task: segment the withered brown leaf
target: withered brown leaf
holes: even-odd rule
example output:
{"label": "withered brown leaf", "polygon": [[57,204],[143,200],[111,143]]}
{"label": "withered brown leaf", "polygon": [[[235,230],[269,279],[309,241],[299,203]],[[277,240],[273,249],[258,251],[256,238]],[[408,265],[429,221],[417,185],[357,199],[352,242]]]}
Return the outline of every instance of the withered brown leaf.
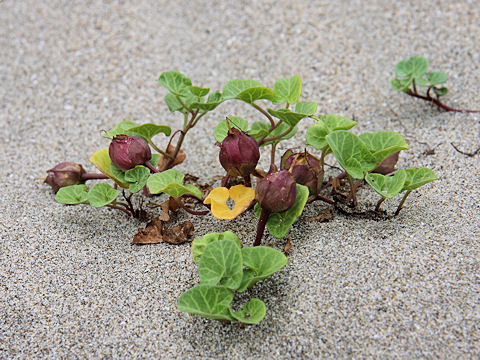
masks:
{"label": "withered brown leaf", "polygon": [[183,223],[174,228],[169,228],[164,225],[159,216],[150,221],[144,229],[139,228],[137,233],[132,240],[132,244],[154,244],[164,242],[177,245],[190,241],[189,239],[195,230],[193,225],[189,220]]}
{"label": "withered brown leaf", "polygon": [[[171,168],[182,163],[186,158],[186,153],[182,150],[180,150],[177,155],[174,161],[170,167]],[[158,163],[158,168],[163,170],[165,166],[168,162],[169,160],[170,159],[160,154],[160,159]],[[176,147],[170,144],[167,149],[166,152],[168,155],[173,156]]]}
{"label": "withered brown leaf", "polygon": [[327,222],[333,219],[334,215],[332,209],[330,208],[327,208],[320,210],[317,216],[316,216],[305,218],[301,221],[308,222]]}
{"label": "withered brown leaf", "polygon": [[284,253],[287,257],[289,254],[289,252],[292,247],[291,238],[287,238],[287,240],[284,247]]}

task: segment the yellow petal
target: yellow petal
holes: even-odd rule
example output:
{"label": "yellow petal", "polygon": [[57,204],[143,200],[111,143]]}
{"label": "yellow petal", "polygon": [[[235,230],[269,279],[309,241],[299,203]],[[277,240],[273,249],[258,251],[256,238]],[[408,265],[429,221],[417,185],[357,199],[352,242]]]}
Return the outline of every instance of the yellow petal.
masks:
{"label": "yellow petal", "polygon": [[109,148],[105,148],[99,150],[92,155],[89,160],[104,174],[110,178],[123,188],[129,188],[129,184],[123,183],[119,180],[112,174],[110,169],[111,161],[109,154]]}
{"label": "yellow petal", "polygon": [[[205,199],[204,204],[211,204],[211,211],[214,217],[219,218],[217,219],[231,220],[237,217],[247,209],[255,197],[255,191],[250,187],[246,187],[243,185],[237,185],[228,189],[224,187],[220,187],[213,189]],[[233,209],[230,209],[227,204],[229,197],[235,202]]]}

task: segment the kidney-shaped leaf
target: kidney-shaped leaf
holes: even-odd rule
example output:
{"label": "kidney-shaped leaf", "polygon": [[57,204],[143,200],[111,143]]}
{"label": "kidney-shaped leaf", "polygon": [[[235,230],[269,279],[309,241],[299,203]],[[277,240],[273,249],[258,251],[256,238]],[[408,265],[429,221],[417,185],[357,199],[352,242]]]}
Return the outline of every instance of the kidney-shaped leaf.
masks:
{"label": "kidney-shaped leaf", "polygon": [[[214,131],[214,137],[220,144],[228,134],[229,127],[228,129],[227,119],[224,119],[217,125]],[[228,118],[228,120],[231,128],[236,128],[242,131],[247,131],[248,127],[248,122],[245,120],[241,118],[234,116],[232,116]]]}
{"label": "kidney-shaped leaf", "polygon": [[247,247],[242,249],[243,265],[254,271],[254,275],[248,282],[244,288],[248,288],[260,281],[270,276],[282,268],[287,264],[287,258],[281,251],[265,246],[259,246],[255,247]]}
{"label": "kidney-shaped leaf", "polygon": [[172,93],[176,95],[181,96],[185,95],[190,92],[189,89],[192,83],[190,79],[184,75],[178,72],[174,71],[168,71],[162,73],[159,78],[158,81],[166,88]]}
{"label": "kidney-shaped leaf", "polygon": [[145,138],[148,142],[154,136],[160,133],[164,133],[168,137],[171,133],[171,129],[169,126],[152,124],[153,123],[149,123],[133,127],[128,129],[127,135],[139,136]]}
{"label": "kidney-shaped leaf", "polygon": [[228,239],[221,241],[214,241],[207,245],[201,257],[198,270],[201,283],[208,285],[215,286],[219,284],[233,290],[237,289],[241,284],[243,275],[242,256],[241,251],[237,243],[233,240]]}
{"label": "kidney-shaped leaf", "polygon": [[243,91],[234,98],[238,99],[250,104],[257,100],[264,99],[269,100],[273,100],[274,96],[273,92],[271,89],[264,87],[256,87],[254,88],[250,88]]}
{"label": "kidney-shaped leaf", "polygon": [[428,183],[439,179],[437,175],[429,168],[411,168],[406,170],[406,179],[402,191],[410,191],[420,187]]}
{"label": "kidney-shaped leaf", "polygon": [[81,184],[79,185],[73,185],[65,187],[60,188],[56,195],[55,200],[60,203],[73,205],[76,204],[84,204],[88,203],[88,186]]}
{"label": "kidney-shaped leaf", "polygon": [[150,176],[150,170],[144,166],[139,165],[134,168],[126,171],[124,179],[130,184],[129,189],[133,194],[139,191],[145,186],[149,176]]}
{"label": "kidney-shaped leaf", "polygon": [[423,57],[418,56],[414,56],[406,60],[398,62],[395,68],[395,72],[397,76],[402,77],[421,78],[426,72],[428,68],[429,64],[427,59]]}
{"label": "kidney-shaped leaf", "polygon": [[209,111],[213,110],[220,104],[225,100],[220,92],[216,91],[216,92],[210,94],[206,102],[205,103],[199,102],[194,102],[191,104],[191,108],[203,110],[201,111]]}
{"label": "kidney-shaped leaf", "polygon": [[236,98],[240,94],[246,90],[253,88],[264,88],[263,84],[255,80],[247,79],[234,79],[229,81],[224,85],[223,90],[223,96],[222,94],[223,99],[231,99]]}
{"label": "kidney-shaped leaf", "polygon": [[299,103],[298,101],[295,107],[295,111],[296,113],[305,114],[309,116],[313,115],[316,112],[318,104],[315,102],[300,101]]}
{"label": "kidney-shaped leaf", "polygon": [[274,93],[274,104],[282,104],[287,102],[290,104],[295,104],[300,97],[302,88],[302,81],[300,76],[295,75],[290,78],[281,78],[276,81],[273,89]]}
{"label": "kidney-shaped leaf", "polygon": [[390,156],[402,150],[405,150],[409,148],[409,146],[406,142],[403,136],[393,131],[381,131],[374,133],[364,133],[358,136],[367,146],[372,153],[375,158],[377,165]]}
{"label": "kidney-shaped leaf", "polygon": [[178,309],[182,311],[203,316],[204,317],[216,320],[236,320],[230,314],[231,310],[230,305],[234,297],[233,293],[224,287],[212,286],[201,284],[188,290],[180,296],[177,303]]}
{"label": "kidney-shaped leaf", "polygon": [[[296,199],[294,204],[291,208],[286,211],[279,213],[271,213],[268,218],[266,225],[271,235],[277,238],[284,238],[290,228],[296,220],[302,213],[305,205],[308,199],[309,191],[307,187],[299,184],[296,184],[297,192]],[[258,203],[255,206],[255,213],[258,218],[260,215],[261,209]]]}
{"label": "kidney-shaped leaf", "polygon": [[116,190],[112,188],[109,184],[102,183],[94,185],[88,193],[88,200],[91,206],[96,207],[102,207],[113,202],[118,196],[121,192],[121,190]]}
{"label": "kidney-shaped leaf", "polygon": [[109,148],[105,148],[99,150],[92,155],[89,160],[104,174],[110,178],[123,188],[128,188],[129,184],[124,182],[117,178],[115,176],[111,171],[111,160],[109,156]]}
{"label": "kidney-shaped leaf", "polygon": [[448,79],[448,75],[446,73],[442,72],[428,72],[430,73],[426,73],[426,77],[430,84],[430,86],[433,86],[445,83]]}
{"label": "kidney-shaped leaf", "polygon": [[209,233],[200,238],[196,238],[192,243],[192,249],[193,259],[195,263],[199,263],[205,249],[207,245],[215,241],[228,240],[233,240],[237,244],[240,249],[242,245],[241,242],[237,235],[230,231],[228,231],[221,233]]}
{"label": "kidney-shaped leaf", "polygon": [[366,180],[369,185],[380,195],[385,198],[392,198],[402,191],[406,178],[406,174],[405,170],[399,170],[392,176],[385,176],[381,174],[371,173],[366,175]]}
{"label": "kidney-shaped leaf", "polygon": [[207,95],[210,90],[210,88],[204,88],[196,86],[190,86],[189,89],[192,94],[198,97],[202,97]]}
{"label": "kidney-shaped leaf", "polygon": [[292,110],[286,109],[280,109],[278,110],[268,109],[268,112],[273,116],[281,120],[287,124],[293,127],[297,125],[299,121],[308,116],[310,115],[306,114],[303,114],[290,111]]}
{"label": "kidney-shaped leaf", "polygon": [[[255,196],[255,191],[251,187],[247,187],[243,185],[237,185],[228,189],[224,187],[219,187],[212,190],[204,200],[204,204],[211,204],[211,209],[212,215],[218,219],[227,220],[232,220],[241,214],[249,207]],[[235,202],[233,209],[230,209],[227,204],[229,197]]]}
{"label": "kidney-shaped leaf", "polygon": [[150,176],[147,181],[147,187],[149,191],[153,194],[166,193],[173,197],[177,197],[181,196],[185,194],[192,194],[201,199],[203,195],[200,189],[191,184],[183,185],[184,174],[174,169],[170,169],[159,173],[157,173]]}
{"label": "kidney-shaped leaf", "polygon": [[231,311],[232,317],[241,322],[248,324],[256,324],[262,321],[266,313],[266,307],[263,301],[257,298],[253,298],[245,304],[242,310],[236,311]]}
{"label": "kidney-shaped leaf", "polygon": [[359,137],[352,133],[344,130],[339,130],[333,132],[326,136],[326,139],[334,154],[340,164],[349,175],[356,179],[363,179],[365,174],[375,168],[377,163],[375,158],[365,144]]}
{"label": "kidney-shaped leaf", "polygon": [[129,129],[137,126],[139,125],[131,121],[126,120],[119,123],[112,129],[111,129],[106,132],[105,131],[104,137],[110,137],[110,136],[114,137],[120,134],[126,134]]}
{"label": "kidney-shaped leaf", "polygon": [[306,140],[306,144],[314,147],[319,150],[323,150],[328,144],[325,137],[332,132],[338,130],[347,130],[358,124],[354,121],[345,117],[329,114],[321,116],[311,116],[318,121],[317,124],[312,125],[307,129]]}

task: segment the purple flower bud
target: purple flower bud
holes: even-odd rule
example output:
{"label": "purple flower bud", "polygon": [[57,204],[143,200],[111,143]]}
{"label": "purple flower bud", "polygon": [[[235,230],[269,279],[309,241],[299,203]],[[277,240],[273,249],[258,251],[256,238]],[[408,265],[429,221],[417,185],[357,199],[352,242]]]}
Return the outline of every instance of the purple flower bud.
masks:
{"label": "purple flower bud", "polygon": [[263,209],[273,213],[285,211],[292,207],[295,202],[297,190],[296,189],[296,183],[294,178],[286,169],[281,171],[269,174],[258,182],[255,191],[255,198]]}
{"label": "purple flower bud", "polygon": [[138,165],[143,165],[152,158],[150,147],[147,142],[143,139],[139,137],[121,134],[114,137],[109,146],[109,155],[112,162],[123,170],[128,170],[133,168]]}
{"label": "purple flower bud", "polygon": [[322,184],[324,173],[320,161],[315,157],[307,152],[295,153],[291,150],[287,150],[282,157],[281,162],[281,169],[289,170],[297,183],[308,187],[310,194],[317,194],[319,189]]}
{"label": "purple flower bud", "polygon": [[385,159],[378,167],[373,170],[373,173],[378,173],[384,175],[386,175],[395,171],[395,167],[398,161],[400,152],[397,152],[390,156]]}
{"label": "purple flower bud", "polygon": [[71,162],[61,162],[51,169],[47,170],[48,174],[44,182],[51,186],[55,193],[61,188],[72,185],[77,185],[83,183],[82,176],[85,172],[82,165]]}
{"label": "purple flower bud", "polygon": [[260,157],[259,147],[257,141],[250,135],[233,127],[229,131],[227,136],[220,145],[219,159],[222,166],[231,176],[237,176],[246,177],[254,171]]}

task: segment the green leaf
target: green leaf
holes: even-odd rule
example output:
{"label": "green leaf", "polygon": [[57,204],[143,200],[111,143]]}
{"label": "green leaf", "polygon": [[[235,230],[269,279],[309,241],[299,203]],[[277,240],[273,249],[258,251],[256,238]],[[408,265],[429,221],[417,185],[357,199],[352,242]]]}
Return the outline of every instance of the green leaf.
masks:
{"label": "green leaf", "polygon": [[231,311],[232,317],[241,322],[248,324],[256,324],[262,321],[266,313],[266,307],[263,301],[253,297],[250,301],[245,304],[242,310],[236,311]]}
{"label": "green leaf", "polygon": [[382,131],[374,133],[364,133],[358,136],[367,146],[372,153],[378,165],[384,160],[395,153],[404,150],[409,149],[409,146],[406,142],[403,136],[393,131]]}
{"label": "green leaf", "polygon": [[177,303],[178,309],[181,311],[199,315],[208,318],[216,320],[235,320],[230,314],[231,312],[230,305],[233,300],[234,294],[224,287],[212,286],[200,284],[188,290],[180,296]]}
{"label": "green leaf", "polygon": [[192,243],[192,248],[193,258],[194,262],[198,264],[204,252],[207,245],[215,241],[228,240],[233,240],[237,244],[240,249],[242,245],[241,242],[237,235],[230,231],[225,232],[221,233],[212,232],[214,233],[209,233],[200,238],[196,238]]}
{"label": "green leaf", "polygon": [[356,122],[345,117],[329,114],[321,116],[311,116],[318,121],[317,124],[312,125],[307,129],[306,140],[306,144],[314,147],[319,150],[322,150],[329,145],[326,140],[327,135],[334,131],[341,130],[347,130],[358,124]]}
{"label": "green leaf", "polygon": [[207,100],[208,101],[204,103],[200,102],[193,102],[191,105],[192,108],[199,109],[205,111],[209,111],[213,110],[220,104],[224,101],[224,100],[221,93],[217,91],[217,92],[210,94]]}
{"label": "green leaf", "polygon": [[129,184],[124,182],[116,177],[111,171],[111,167],[112,163],[109,154],[109,148],[105,148],[97,151],[91,156],[89,160],[104,174],[110,178],[123,188],[128,188]]}
{"label": "green leaf", "polygon": [[439,179],[437,175],[430,169],[426,168],[411,168],[406,170],[406,179],[402,191],[410,191],[418,188],[428,183]]}
{"label": "green leaf", "polygon": [[237,290],[239,292],[243,292],[250,286],[250,282],[255,278],[255,271],[254,271],[251,269],[247,268],[243,270],[243,275],[241,284]]}
{"label": "green leaf", "polygon": [[350,176],[356,179],[363,179],[366,173],[374,169],[377,165],[375,157],[371,153],[367,146],[359,137],[348,131],[342,130],[332,132],[325,137],[334,154],[340,164]]}
{"label": "green leaf", "polygon": [[[227,119],[223,119],[217,126],[214,131],[214,136],[216,140],[220,143],[222,143],[225,138],[228,134],[228,130]],[[233,116],[231,116],[230,118],[229,116],[229,121],[230,127],[239,129],[239,130],[243,131],[247,131],[248,127],[248,122],[245,120],[241,118]]]}
{"label": "green leaf", "polygon": [[426,72],[428,68],[429,64],[427,59],[423,57],[418,56],[414,56],[407,60],[400,61],[395,68],[395,72],[398,77],[402,77],[421,78]]}
{"label": "green leaf", "polygon": [[88,200],[91,206],[99,208],[111,203],[116,199],[121,192],[121,190],[116,190],[112,188],[109,184],[102,183],[94,185],[88,193]]}
{"label": "green leaf", "polygon": [[238,99],[250,104],[257,100],[264,99],[269,100],[273,100],[274,96],[273,92],[271,89],[264,87],[258,87],[254,88],[246,89],[235,97],[235,99]]}
{"label": "green leaf", "polygon": [[123,121],[119,123],[112,129],[107,131],[103,136],[108,138],[110,134],[110,136],[114,137],[120,134],[126,134],[128,129],[139,126],[135,123],[131,121]]}
{"label": "green leaf", "polygon": [[160,154],[152,154],[152,158],[148,161],[150,164],[156,168],[158,167],[158,164],[161,158]]}
{"label": "green leaf", "polygon": [[297,113],[304,114],[310,116],[314,114],[316,112],[318,104],[315,102],[311,102],[301,101],[296,104],[295,108],[295,112]]}
{"label": "green leaf", "polygon": [[426,76],[429,82],[430,82],[430,86],[433,86],[445,83],[448,79],[448,75],[446,73],[442,72],[428,72],[430,73],[426,73]]}
{"label": "green leaf", "polygon": [[152,124],[153,123],[149,123],[133,127],[128,129],[128,135],[141,137],[150,142],[152,137],[160,133],[164,133],[168,137],[171,133],[171,129],[169,126]]}
{"label": "green leaf", "polygon": [[[280,135],[285,132],[291,127],[284,123],[283,122],[278,126],[268,135],[269,130],[271,125],[265,122],[253,122],[251,129],[247,132],[251,135],[257,140],[266,135],[270,138]],[[277,143],[283,140],[288,139],[294,136],[298,129],[297,127],[294,127],[289,133],[281,138],[274,141],[268,141],[260,146],[265,146],[269,145],[273,143]]]}
{"label": "green leaf", "polygon": [[440,97],[446,95],[448,92],[448,88],[444,87],[438,88],[434,87],[433,90],[437,97]]}
{"label": "green leaf", "polygon": [[150,176],[147,181],[147,187],[149,191],[153,194],[166,193],[173,197],[177,197],[181,196],[185,194],[192,194],[201,199],[203,196],[201,190],[191,184],[183,185],[184,174],[174,169],[170,169],[159,173],[157,173]]}
{"label": "green leaf", "polygon": [[278,110],[268,109],[268,112],[273,116],[281,120],[292,127],[297,125],[299,121],[308,116],[310,116],[306,114],[302,114],[294,112],[288,109],[280,109]]}
{"label": "green leaf", "polygon": [[84,204],[88,203],[88,187],[82,184],[80,185],[73,185],[65,187],[60,188],[57,193],[55,199],[58,202],[64,204],[68,204],[72,205],[77,204]]}
{"label": "green leaf", "polygon": [[399,170],[392,176],[385,176],[380,174],[372,173],[367,174],[366,179],[367,183],[380,195],[385,198],[392,198],[402,191],[406,178],[406,174],[405,170]]}
{"label": "green leaf", "polygon": [[[245,274],[242,280],[242,285],[248,288],[256,284],[257,282],[266,278],[278,271],[286,265],[288,261],[286,256],[281,251],[265,246],[259,246],[255,247],[247,247],[242,249],[243,265],[255,272],[254,273],[252,278],[249,273]],[[243,283],[248,279],[248,283],[243,285]],[[241,293],[240,289],[237,290]]]}
{"label": "green leaf", "polygon": [[123,183],[129,185],[125,178],[125,170],[121,169],[115,164],[112,162],[110,165],[110,170],[114,177]]}
{"label": "green leaf", "polygon": [[237,289],[241,284],[243,275],[242,258],[242,253],[237,243],[233,240],[228,239],[221,241],[214,241],[207,245],[201,257],[198,270],[201,283],[208,285],[215,286],[219,284],[233,290]]}
{"label": "green leaf", "polygon": [[175,95],[171,93],[167,93],[169,94],[165,95],[164,100],[167,105],[168,109],[172,112],[179,111],[183,113],[186,113],[186,111],[183,107],[183,106],[179,101]]}
{"label": "green leaf", "polygon": [[184,75],[178,72],[174,71],[166,71],[168,72],[163,72],[160,76],[158,80],[162,85],[172,93],[179,96],[184,96],[189,93],[189,89],[192,83],[190,79]]}
{"label": "green leaf", "polygon": [[391,87],[395,90],[403,92],[409,92],[409,86],[410,86],[412,82],[412,78],[408,78],[404,80],[400,80],[395,78],[391,80]]}
{"label": "green leaf", "polygon": [[274,104],[282,104],[287,102],[290,104],[295,104],[300,97],[302,88],[302,81],[299,75],[295,75],[290,78],[281,78],[276,81],[273,89],[274,93]]}
{"label": "green leaf", "polygon": [[235,98],[239,95],[246,90],[253,88],[264,88],[263,84],[255,80],[245,79],[235,79],[229,81],[224,85],[223,90],[223,96],[222,94],[223,99],[231,99]]}
{"label": "green leaf", "polygon": [[[284,238],[290,228],[296,220],[302,213],[305,205],[308,199],[309,191],[307,187],[302,185],[296,184],[297,192],[296,199],[294,204],[291,208],[284,212],[278,213],[273,213],[269,215],[266,225],[271,235],[277,238]],[[255,206],[255,213],[257,217],[260,217],[261,209],[258,203]]]}
{"label": "green leaf", "polygon": [[210,88],[204,88],[196,86],[190,86],[190,88],[189,89],[192,94],[198,97],[202,97],[207,95],[210,90]]}
{"label": "green leaf", "polygon": [[150,170],[144,166],[138,165],[136,167],[125,172],[125,180],[130,184],[129,188],[130,192],[135,193],[141,190],[145,185],[150,174]]}

